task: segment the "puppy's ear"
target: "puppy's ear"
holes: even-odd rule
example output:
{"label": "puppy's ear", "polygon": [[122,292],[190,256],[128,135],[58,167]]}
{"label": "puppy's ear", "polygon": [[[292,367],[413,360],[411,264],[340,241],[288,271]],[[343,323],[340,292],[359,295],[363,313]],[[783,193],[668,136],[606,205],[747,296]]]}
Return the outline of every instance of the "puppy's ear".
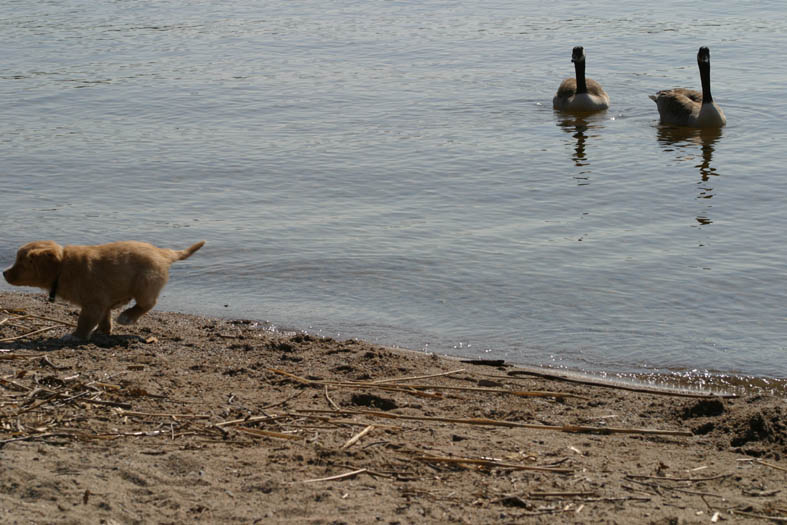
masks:
{"label": "puppy's ear", "polygon": [[59,267],[62,261],[62,249],[58,248],[50,248],[48,247],[32,250],[28,254],[29,258],[37,274],[41,276],[57,275]]}

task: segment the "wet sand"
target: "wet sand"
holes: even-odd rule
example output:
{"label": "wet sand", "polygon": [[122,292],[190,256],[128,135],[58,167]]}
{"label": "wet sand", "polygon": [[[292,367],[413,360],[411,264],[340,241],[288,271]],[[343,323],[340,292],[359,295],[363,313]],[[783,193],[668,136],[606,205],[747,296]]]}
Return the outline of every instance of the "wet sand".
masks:
{"label": "wet sand", "polygon": [[95,336],[89,344],[73,345],[59,340],[76,320],[77,309],[64,303],[48,303],[44,294],[0,293],[0,519],[4,523],[421,523],[653,523],[766,522],[763,518],[787,518],[787,399],[759,394],[734,398],[677,396],[570,382],[531,375],[510,366],[479,365],[352,340],[342,341],[299,333],[272,333],[254,321],[218,319],[153,311],[133,327],[120,327],[113,336]]}

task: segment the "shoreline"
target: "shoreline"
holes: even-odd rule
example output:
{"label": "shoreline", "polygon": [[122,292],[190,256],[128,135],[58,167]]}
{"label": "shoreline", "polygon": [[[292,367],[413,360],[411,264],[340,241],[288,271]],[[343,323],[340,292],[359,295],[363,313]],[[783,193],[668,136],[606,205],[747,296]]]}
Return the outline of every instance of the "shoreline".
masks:
{"label": "shoreline", "polygon": [[787,398],[759,393],[737,398],[674,396],[561,380],[513,367],[464,363],[459,359],[385,347],[361,341],[266,331],[254,322],[154,311],[112,336],[97,336],[88,344],[67,347],[61,340],[78,311],[68,304],[47,302],[43,294],[0,293],[0,339],[20,338],[0,344],[0,455],[3,467],[0,513],[5,522],[149,522],[382,523],[594,522],[697,523],[712,519],[743,523],[787,517]]}
{"label": "shoreline", "polygon": [[[601,386],[606,385],[623,388],[630,387],[639,387],[670,392],[703,394],[723,396],[743,396],[757,394],[787,396],[787,377],[753,375],[735,372],[711,371],[705,369],[702,374],[686,374],[688,370],[678,371],[647,371],[609,372],[604,370],[590,371],[567,367],[554,367],[547,365],[537,365],[495,358],[483,359],[431,350],[426,351],[400,346],[395,343],[376,342],[359,337],[350,337],[353,339],[388,348],[423,355],[435,354],[443,358],[461,361],[487,361],[500,362],[517,369],[534,371],[535,375],[542,374],[558,380],[562,378],[584,381]],[[243,318],[251,321],[271,326],[277,332],[282,334],[295,333],[307,333],[313,337],[332,337],[331,331],[323,328],[311,330],[280,324],[274,321],[249,318]],[[179,313],[228,320],[236,319],[232,315],[206,314],[196,310],[186,310]]]}
{"label": "shoreline", "polygon": [[[563,378],[589,382],[590,384],[607,385],[614,387],[640,387],[657,390],[724,396],[743,396],[757,394],[787,396],[787,377],[756,375],[703,368],[671,370],[661,369],[651,371],[647,369],[616,372],[601,370],[586,370],[568,367],[554,367],[547,364],[535,365],[523,362],[492,358],[491,361],[501,362],[508,366],[524,370],[530,370],[558,380]],[[453,354],[438,350],[418,350],[401,346],[393,342],[378,342],[365,339],[361,336],[353,339],[392,349],[426,355],[435,354],[443,358],[457,360],[473,360],[484,361],[488,359]],[[269,325],[279,334],[306,333],[314,337],[334,337],[322,334],[328,330],[322,328],[313,330],[300,328],[296,326],[280,325],[274,321],[242,317],[243,319],[263,325]],[[182,310],[153,310],[164,312],[219,319],[227,321],[239,319],[234,315],[218,313],[204,313],[181,304]],[[4,294],[28,296],[34,297],[45,292],[26,292],[0,289],[0,297]]]}

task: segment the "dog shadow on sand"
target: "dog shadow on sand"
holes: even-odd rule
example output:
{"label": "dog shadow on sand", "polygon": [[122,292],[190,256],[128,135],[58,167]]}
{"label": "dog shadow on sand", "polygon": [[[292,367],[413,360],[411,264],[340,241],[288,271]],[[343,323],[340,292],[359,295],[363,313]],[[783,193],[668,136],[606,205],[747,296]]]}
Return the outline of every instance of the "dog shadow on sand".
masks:
{"label": "dog shadow on sand", "polygon": [[7,347],[20,350],[48,351],[52,351],[64,349],[71,349],[78,350],[83,347],[95,346],[101,348],[128,348],[140,344],[146,344],[146,338],[139,335],[131,334],[93,334],[87,342],[66,336],[52,337],[30,340],[18,340],[11,343],[6,343]]}

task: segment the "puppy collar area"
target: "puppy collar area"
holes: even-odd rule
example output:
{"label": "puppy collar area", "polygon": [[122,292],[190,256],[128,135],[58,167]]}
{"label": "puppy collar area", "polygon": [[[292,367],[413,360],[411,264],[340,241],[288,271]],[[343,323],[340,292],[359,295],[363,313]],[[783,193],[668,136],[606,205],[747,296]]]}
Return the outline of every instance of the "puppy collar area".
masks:
{"label": "puppy collar area", "polygon": [[50,289],[49,294],[49,302],[55,302],[57,292],[59,277],[59,275],[54,281]]}

